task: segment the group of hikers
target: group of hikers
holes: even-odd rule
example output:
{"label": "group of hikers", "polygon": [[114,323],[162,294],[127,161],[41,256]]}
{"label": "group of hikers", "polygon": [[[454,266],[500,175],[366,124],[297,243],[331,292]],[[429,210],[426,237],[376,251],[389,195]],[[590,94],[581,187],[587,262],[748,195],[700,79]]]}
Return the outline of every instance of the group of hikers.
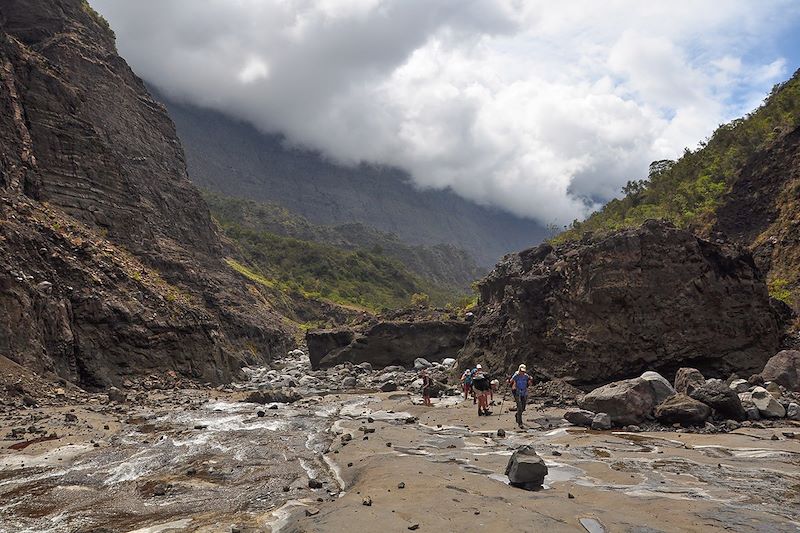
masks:
{"label": "group of hikers", "polygon": [[[489,403],[493,401],[493,393],[499,386],[499,380],[490,378],[488,374],[483,368],[481,364],[477,364],[474,368],[465,370],[461,376],[461,380],[465,400],[472,396],[474,404],[478,404],[478,416],[487,416],[493,414],[488,409]],[[528,388],[532,383],[532,379],[528,373],[525,364],[521,364],[516,372],[505,381],[510,387],[516,403],[516,421],[519,428],[524,428],[522,416],[527,404]]]}
{"label": "group of hikers", "polygon": [[[474,368],[467,368],[460,377],[465,399],[473,398],[473,404],[478,404],[478,416],[488,416],[493,413],[489,410],[490,403],[494,406],[494,393],[498,388],[500,384],[499,380],[490,378],[489,374],[484,370],[481,364],[477,364]],[[525,364],[520,364],[518,370],[505,381],[510,387],[516,403],[516,421],[519,428],[524,428],[522,416],[527,406],[528,388],[532,383],[532,379],[528,373]],[[422,381],[422,387],[423,405],[432,406],[431,399],[431,393],[433,386],[433,380],[424,368],[419,374]]]}

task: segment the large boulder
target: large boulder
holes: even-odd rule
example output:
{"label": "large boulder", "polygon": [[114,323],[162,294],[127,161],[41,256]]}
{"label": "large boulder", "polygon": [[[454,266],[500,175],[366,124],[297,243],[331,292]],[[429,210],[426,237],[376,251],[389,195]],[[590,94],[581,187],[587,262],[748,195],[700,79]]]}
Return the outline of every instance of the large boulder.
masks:
{"label": "large boulder", "polygon": [[737,393],[731,389],[728,385],[723,382],[716,380],[711,380],[689,393],[690,397],[707,405],[712,408],[714,412],[719,418],[729,419],[740,421],[747,419],[747,414]]}
{"label": "large boulder", "polygon": [[306,339],[312,368],[330,367],[347,362],[356,363],[368,362],[377,368],[393,365],[408,367],[415,365],[415,361],[441,361],[448,358],[453,359],[464,344],[470,325],[463,321],[455,320],[381,321],[382,320],[353,327],[328,330],[318,330],[307,332]]}
{"label": "large boulder", "polygon": [[706,381],[701,372],[694,368],[682,367],[684,368],[679,368],[675,375],[674,388],[676,392],[689,395],[697,388],[703,385]]}
{"label": "large boulder", "polygon": [[655,416],[657,420],[663,424],[670,424],[679,423],[685,426],[694,425],[701,425],[708,419],[711,414],[711,407],[682,393],[671,396],[655,407]]}
{"label": "large boulder", "polygon": [[577,426],[590,427],[595,416],[595,413],[591,411],[580,409],[565,411],[563,418],[572,424]]}
{"label": "large boulder", "polygon": [[800,351],[794,350],[783,350],[768,360],[761,374],[762,378],[767,381],[775,382],[789,390],[794,391],[800,391]]}
{"label": "large boulder", "polygon": [[647,371],[642,374],[641,378],[647,381],[653,389],[656,404],[660,403],[677,393],[669,382],[662,376],[658,373],[653,371]]}
{"label": "large boulder", "polygon": [[548,472],[548,469],[543,460],[535,451],[533,447],[527,445],[521,447],[513,453],[508,462],[505,472],[509,479],[510,485],[529,490],[534,490],[542,486],[544,479]]}
{"label": "large boulder", "polygon": [[641,378],[635,378],[611,383],[593,390],[577,402],[580,408],[598,413],[606,413],[610,416],[613,424],[621,426],[641,423],[652,410],[655,404],[655,395],[649,382]]}
{"label": "large boulder", "polygon": [[715,244],[663,222],[647,221],[640,227],[553,246],[548,244],[506,256],[479,285],[481,307],[460,356],[461,367],[480,361],[494,371],[507,371],[535,355],[535,368],[530,368],[537,377],[566,379],[574,384],[592,385],[626,377],[650,369],[669,375],[690,360],[701,371],[716,375],[749,374],[759,371],[768,358],[778,350],[782,331],[782,320],[773,310],[764,277],[754,265],[750,253],[740,248]]}
{"label": "large boulder", "polygon": [[786,410],[773,396],[769,391],[762,387],[755,387],[750,393],[751,400],[758,409],[762,416],[768,418],[783,418],[786,414]]}

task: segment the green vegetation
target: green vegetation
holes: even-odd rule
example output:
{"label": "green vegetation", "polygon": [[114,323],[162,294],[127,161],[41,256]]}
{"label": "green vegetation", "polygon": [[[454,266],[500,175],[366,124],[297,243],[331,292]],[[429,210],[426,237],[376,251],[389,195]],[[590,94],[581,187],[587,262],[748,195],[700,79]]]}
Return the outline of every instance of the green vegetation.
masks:
{"label": "green vegetation", "polygon": [[228,264],[239,273],[260,285],[285,292],[298,293],[304,297],[328,300],[338,304],[375,311],[408,305],[416,293],[430,293],[433,301],[444,303],[450,296],[446,292],[431,286],[409,272],[396,261],[364,250],[348,251],[329,246],[276,235],[268,232],[251,230],[232,223],[220,222],[225,234],[236,243],[242,256],[251,267],[232,259],[227,260]]}
{"label": "green vegetation", "polygon": [[790,289],[790,281],[784,278],[773,278],[768,283],[768,287],[770,296],[778,300],[780,300],[789,305],[793,305],[793,295]]}
{"label": "green vegetation", "polygon": [[410,245],[399,239],[396,235],[379,231],[359,223],[353,223],[336,226],[318,225],[276,204],[267,204],[227,197],[206,191],[203,195],[215,218],[226,225],[237,225],[250,230],[267,232],[276,235],[330,246],[347,251],[365,251],[371,255],[391,259],[419,278],[451,294],[454,298],[469,294],[468,284],[486,273],[476,265],[469,253],[450,245],[442,244],[432,246]]}
{"label": "green vegetation", "polygon": [[687,149],[678,161],[657,161],[651,164],[648,179],[630,181],[623,189],[624,197],[610,202],[583,222],[575,221],[568,230],[553,238],[555,243],[578,239],[585,232],[602,232],[639,225],[647,219],[666,219],[683,228],[707,229],[713,224],[715,210],[722,195],[728,191],[737,174],[749,157],[770,144],[778,136],[800,126],[800,70],[789,81],[775,86],[763,105],[745,117],[720,126],[707,142],[703,142],[696,151]]}
{"label": "green vegetation", "polygon": [[108,21],[95,10],[91,6],[87,0],[81,0],[81,6],[84,12],[88,14],[93,20],[114,37],[115,35]]}
{"label": "green vegetation", "polygon": [[206,192],[204,196],[216,221],[225,233],[238,246],[240,262],[229,258],[228,264],[241,274],[271,291],[273,297],[280,294],[303,298],[327,300],[340,305],[376,311],[405,307],[410,304],[440,306],[450,302],[459,303],[469,297],[468,281],[462,281],[467,273],[478,273],[471,260],[459,263],[466,255],[462,251],[410,246],[392,236],[358,224],[335,227],[315,225],[304,218],[274,204],[262,204]]}

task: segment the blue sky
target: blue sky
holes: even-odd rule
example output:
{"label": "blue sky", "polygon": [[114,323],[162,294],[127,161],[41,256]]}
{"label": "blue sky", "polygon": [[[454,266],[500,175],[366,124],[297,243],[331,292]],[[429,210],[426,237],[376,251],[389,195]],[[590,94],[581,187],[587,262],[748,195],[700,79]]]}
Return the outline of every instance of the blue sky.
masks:
{"label": "blue sky", "polygon": [[405,168],[419,187],[449,188],[463,197],[546,223],[567,223],[616,195],[627,180],[645,176],[651,160],[678,157],[685,147],[694,147],[720,124],[747,112],[760,102],[774,84],[789,77],[800,64],[800,2],[792,0],[658,1],[623,0],[554,2],[542,0],[260,0],[169,0],[129,2],[90,0],[117,32],[119,49],[138,74],[172,96],[246,120],[264,131],[283,133],[293,144],[314,148],[347,165],[366,161]]}

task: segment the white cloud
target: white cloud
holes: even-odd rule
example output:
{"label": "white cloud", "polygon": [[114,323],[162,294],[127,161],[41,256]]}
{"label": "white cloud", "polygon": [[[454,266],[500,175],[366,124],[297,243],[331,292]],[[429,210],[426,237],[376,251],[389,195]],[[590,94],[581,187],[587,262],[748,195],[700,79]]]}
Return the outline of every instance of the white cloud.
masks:
{"label": "white cloud", "polygon": [[741,113],[787,73],[786,61],[774,54],[768,38],[798,19],[798,6],[791,1],[641,2],[635,0],[554,2],[504,0],[171,0],[128,2],[91,0],[117,31],[119,49],[141,76],[171,94],[251,122],[263,130],[284,132],[291,142],[316,148],[346,164],[364,161],[395,165],[407,170],[420,187],[450,187],[460,195],[547,223],[569,221],[616,194],[627,180],[645,175],[650,160],[678,156],[685,146],[694,146],[720,123]]}

